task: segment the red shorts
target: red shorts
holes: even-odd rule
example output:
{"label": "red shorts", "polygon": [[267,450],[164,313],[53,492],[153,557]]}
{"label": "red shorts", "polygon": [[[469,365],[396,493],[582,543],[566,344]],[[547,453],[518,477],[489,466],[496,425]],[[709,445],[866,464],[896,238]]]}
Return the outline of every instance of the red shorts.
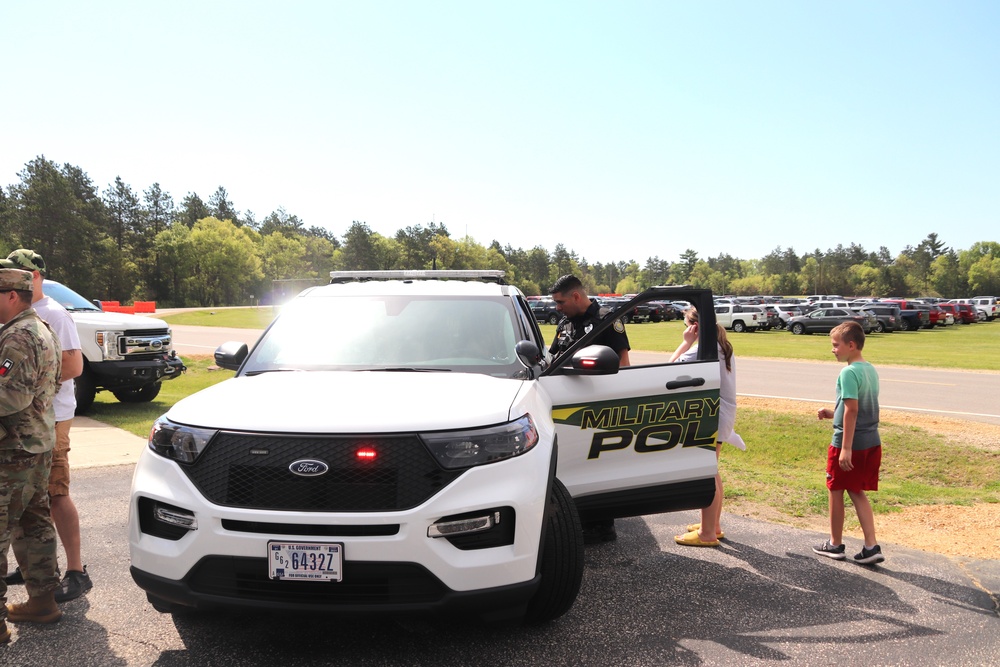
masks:
{"label": "red shorts", "polygon": [[840,449],[830,445],[828,449],[826,483],[829,490],[844,490],[856,492],[878,490],[878,481],[881,459],[881,446],[874,447],[864,450],[852,450],[852,458],[853,470],[848,471],[842,470],[839,464]]}

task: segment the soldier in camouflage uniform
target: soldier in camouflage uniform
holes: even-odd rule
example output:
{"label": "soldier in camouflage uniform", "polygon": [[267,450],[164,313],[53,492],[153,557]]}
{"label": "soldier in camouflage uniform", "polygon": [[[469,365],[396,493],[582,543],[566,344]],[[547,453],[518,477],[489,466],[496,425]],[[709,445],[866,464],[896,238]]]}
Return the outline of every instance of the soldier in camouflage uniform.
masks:
{"label": "soldier in camouflage uniform", "polygon": [[[0,269],[0,389],[0,643],[8,641],[11,635],[5,621],[49,623],[58,621],[62,614],[53,596],[58,583],[55,529],[49,513],[48,478],[55,438],[53,398],[60,385],[61,349],[57,339],[47,324],[38,317],[31,305],[32,274],[16,269]],[[7,554],[10,543],[24,573],[29,598],[27,602],[6,605],[7,586],[1,577],[7,573]]]}

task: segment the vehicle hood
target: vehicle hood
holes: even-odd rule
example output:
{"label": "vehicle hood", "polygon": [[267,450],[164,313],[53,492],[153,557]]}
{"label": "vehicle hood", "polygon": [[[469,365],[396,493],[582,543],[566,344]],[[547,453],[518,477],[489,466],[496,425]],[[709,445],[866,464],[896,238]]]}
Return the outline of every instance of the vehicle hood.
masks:
{"label": "vehicle hood", "polygon": [[98,311],[92,312],[70,312],[71,317],[78,325],[82,323],[98,328],[128,330],[156,330],[168,328],[167,323],[159,319],[125,313],[117,313]]}
{"label": "vehicle hood", "polygon": [[166,415],[171,421],[192,426],[235,430],[306,433],[337,433],[403,432],[425,430],[444,430],[498,424],[509,420],[511,407],[526,381],[496,378],[479,374],[448,372],[391,372],[357,371],[353,372],[283,371],[227,380],[179,401]]}

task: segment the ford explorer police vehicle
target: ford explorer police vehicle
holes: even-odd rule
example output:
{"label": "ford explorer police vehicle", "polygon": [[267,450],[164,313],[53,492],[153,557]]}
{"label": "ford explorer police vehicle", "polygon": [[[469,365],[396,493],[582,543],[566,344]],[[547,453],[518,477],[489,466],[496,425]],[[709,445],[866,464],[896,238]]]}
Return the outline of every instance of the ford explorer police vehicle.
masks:
{"label": "ford explorer police vehicle", "polygon": [[577,597],[583,569],[582,521],[706,507],[713,499],[719,395],[716,331],[710,291],[679,287],[653,287],[620,306],[621,313],[649,300],[688,300],[706,314],[696,363],[620,366],[613,350],[589,343],[617,319],[613,312],[557,359],[550,356],[524,294],[503,281],[503,272],[401,272],[334,272],[332,284],[308,289],[288,304],[249,352],[245,343],[223,344],[215,354],[218,365],[237,370],[235,377],[180,401],[156,422],[133,476],[129,522],[131,574],[156,609],[163,612],[219,608],[349,614],[427,612],[474,614],[485,620],[547,621],[564,613]]}

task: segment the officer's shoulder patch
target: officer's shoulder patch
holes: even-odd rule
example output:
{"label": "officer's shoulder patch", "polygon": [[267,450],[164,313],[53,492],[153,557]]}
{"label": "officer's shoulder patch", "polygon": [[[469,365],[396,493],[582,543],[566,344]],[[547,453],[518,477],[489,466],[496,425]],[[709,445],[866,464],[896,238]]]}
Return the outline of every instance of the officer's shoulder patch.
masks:
{"label": "officer's shoulder patch", "polygon": [[613,325],[614,330],[619,333],[624,333],[625,329],[624,325],[621,319],[616,319]]}
{"label": "officer's shoulder patch", "polygon": [[14,363],[11,359],[7,358],[0,364],[0,377],[4,377],[10,372],[14,365]]}

